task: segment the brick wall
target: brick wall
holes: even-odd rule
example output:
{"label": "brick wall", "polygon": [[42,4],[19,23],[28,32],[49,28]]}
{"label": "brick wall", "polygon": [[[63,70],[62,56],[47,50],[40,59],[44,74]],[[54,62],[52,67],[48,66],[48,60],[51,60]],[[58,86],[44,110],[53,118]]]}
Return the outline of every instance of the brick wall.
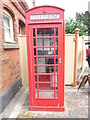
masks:
{"label": "brick wall", "polygon": [[2,82],[2,90],[4,90],[15,80],[20,76],[20,70],[19,55],[19,50],[17,49],[13,49],[15,50],[5,50],[4,55],[2,57],[2,63],[1,61],[2,69],[1,73],[2,75],[2,79],[3,77]]}
{"label": "brick wall", "polygon": [[[0,92],[3,91],[5,91],[13,82],[14,81],[20,76],[20,70],[19,55],[19,49],[14,49],[16,48],[10,49],[4,49],[3,46],[4,41],[5,43],[4,36],[4,29],[3,14],[3,10],[7,8],[8,10],[12,10],[10,12],[12,13],[13,19],[13,31],[15,43],[18,44],[18,40],[19,28],[19,19],[22,20],[22,21],[25,25],[25,11],[20,5],[17,1],[17,3],[18,9],[14,4],[14,3],[9,2],[5,2],[1,1],[3,2],[0,1]],[[22,11],[22,13],[20,12],[21,11]],[[20,11],[19,10],[20,9]]]}
{"label": "brick wall", "polygon": [[3,28],[2,23],[2,18],[3,20],[2,15],[2,11],[3,7],[2,6],[2,2],[0,0],[0,90],[1,92],[2,84],[2,62],[1,64],[2,60],[2,26]]}

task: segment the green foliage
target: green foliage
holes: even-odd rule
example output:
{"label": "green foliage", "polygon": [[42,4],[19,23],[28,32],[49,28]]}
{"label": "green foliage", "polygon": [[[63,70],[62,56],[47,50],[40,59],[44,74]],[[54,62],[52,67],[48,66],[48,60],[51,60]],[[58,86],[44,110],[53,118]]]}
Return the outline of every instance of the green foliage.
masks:
{"label": "green foliage", "polygon": [[84,35],[88,35],[88,31],[90,31],[90,14],[87,10],[85,13],[81,13],[80,15],[80,13],[76,13],[76,15],[75,20],[74,20],[70,18],[66,21],[65,26],[65,30],[66,34],[71,33],[72,34],[76,33],[74,32],[76,28],[79,28],[80,30],[80,36]]}
{"label": "green foliage", "polygon": [[79,23],[82,22],[82,18],[83,14],[82,12],[81,14],[76,12],[76,17],[75,17],[77,22]]}
{"label": "green foliage", "polygon": [[83,13],[79,14],[81,13],[76,13],[76,17],[75,17],[77,22],[79,23],[79,20],[81,22],[88,27],[90,27],[90,15],[89,11],[84,12],[86,13]]}
{"label": "green foliage", "polygon": [[79,22],[79,23],[70,18],[68,18],[70,19],[66,21],[65,26],[65,33],[67,34],[71,33],[69,34],[74,34],[76,32],[74,32],[76,28],[79,28],[80,30],[80,36],[85,35],[89,34],[88,33],[88,31],[87,33],[88,29],[86,25],[85,25],[81,22]]}

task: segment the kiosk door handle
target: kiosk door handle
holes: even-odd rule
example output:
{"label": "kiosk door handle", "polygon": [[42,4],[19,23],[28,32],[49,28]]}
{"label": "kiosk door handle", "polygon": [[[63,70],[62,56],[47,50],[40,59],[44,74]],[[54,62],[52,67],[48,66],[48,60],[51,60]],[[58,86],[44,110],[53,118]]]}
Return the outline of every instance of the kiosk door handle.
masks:
{"label": "kiosk door handle", "polygon": [[59,57],[59,63],[63,62],[62,61],[61,57],[60,59]]}

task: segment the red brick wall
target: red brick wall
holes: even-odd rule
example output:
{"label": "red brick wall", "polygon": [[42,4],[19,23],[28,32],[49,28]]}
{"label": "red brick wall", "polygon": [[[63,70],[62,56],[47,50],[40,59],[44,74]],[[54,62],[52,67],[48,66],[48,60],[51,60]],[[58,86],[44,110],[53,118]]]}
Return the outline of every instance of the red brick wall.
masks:
{"label": "red brick wall", "polygon": [[2,41],[3,43],[2,38],[2,26],[3,28],[2,23],[2,18],[3,20],[2,15],[2,10],[3,8],[0,0],[0,92],[2,88],[2,62],[1,64],[2,60]]}
{"label": "red brick wall", "polygon": [[17,49],[13,50],[5,50],[5,51],[2,57],[2,63],[1,61],[2,69],[1,73],[2,75],[2,90],[4,90],[15,80],[20,76],[20,70],[19,55],[19,50]]}
{"label": "red brick wall", "polygon": [[[13,19],[14,23],[13,21],[14,31],[14,37],[15,43],[18,43],[19,26],[19,19],[22,20],[23,23],[25,23],[25,18],[23,13],[23,16],[12,3],[8,2],[1,2],[0,0],[0,92],[5,90],[10,86],[13,81],[17,79],[20,75],[20,70],[19,55],[19,49],[9,49],[7,50],[3,48],[3,43],[5,42],[4,37],[4,30],[3,15],[3,11],[5,6],[9,9],[13,10],[12,11],[14,16]],[[22,12],[26,13],[25,12],[22,8],[18,2],[17,4],[19,5],[17,5],[22,11]]]}

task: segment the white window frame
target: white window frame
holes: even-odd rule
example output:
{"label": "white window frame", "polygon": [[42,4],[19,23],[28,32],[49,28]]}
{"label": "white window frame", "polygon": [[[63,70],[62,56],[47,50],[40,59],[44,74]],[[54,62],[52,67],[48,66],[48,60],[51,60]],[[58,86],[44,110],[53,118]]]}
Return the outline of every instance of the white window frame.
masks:
{"label": "white window frame", "polygon": [[[8,17],[10,21],[10,33],[11,37],[9,38],[8,39],[5,35],[5,31],[4,34],[5,42],[14,43],[15,43],[13,33],[13,20],[11,15],[5,10],[4,9],[3,16],[4,16]],[[5,28],[5,25],[4,26]]]}

